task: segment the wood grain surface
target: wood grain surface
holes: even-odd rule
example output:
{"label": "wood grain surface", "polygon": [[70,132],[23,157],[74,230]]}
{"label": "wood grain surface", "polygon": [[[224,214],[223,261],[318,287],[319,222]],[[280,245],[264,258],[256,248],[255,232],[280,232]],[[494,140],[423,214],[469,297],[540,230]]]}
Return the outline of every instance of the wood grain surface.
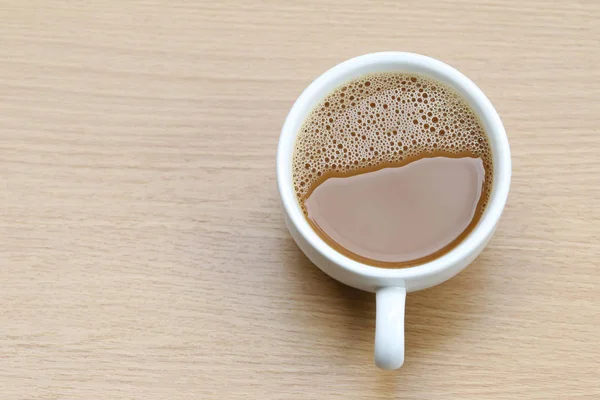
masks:
{"label": "wood grain surface", "polygon": [[[600,24],[599,1],[372,1],[115,1],[0,0],[0,399],[579,399],[600,399]],[[438,287],[408,295],[406,314],[406,364],[399,372],[381,372],[373,367],[374,296],[338,284],[315,268],[296,247],[283,223],[275,181],[275,154],[280,127],[294,100],[314,78],[337,63],[359,54],[384,50],[404,50],[434,56],[460,69],[486,92],[503,119],[513,151],[514,175],[510,198],[496,236],[476,262],[456,278]]]}

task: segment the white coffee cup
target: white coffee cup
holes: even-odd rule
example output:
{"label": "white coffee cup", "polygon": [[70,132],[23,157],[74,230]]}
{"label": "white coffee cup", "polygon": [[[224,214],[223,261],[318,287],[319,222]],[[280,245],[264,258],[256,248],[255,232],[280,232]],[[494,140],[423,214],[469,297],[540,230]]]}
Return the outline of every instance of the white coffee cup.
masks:
{"label": "white coffee cup", "polygon": [[[480,89],[464,75],[448,65],[432,58],[412,53],[394,52],[382,52],[359,56],[337,65],[313,81],[296,101],[286,118],[280,137],[277,155],[277,177],[279,190],[285,212],[285,218],[288,229],[300,248],[314,264],[331,277],[345,284],[363,290],[376,293],[375,365],[384,369],[397,369],[404,363],[404,314],[406,293],[431,287],[450,279],[472,262],[483,249],[493,234],[505,205],[509,190],[511,174],[511,161],[509,145],[503,125],[495,109]],[[488,205],[476,227],[457,247],[437,259],[414,267],[394,269],[381,268],[367,265],[346,257],[329,246],[314,232],[302,212],[296,198],[292,177],[292,157],[296,137],[305,119],[316,104],[333,90],[346,82],[363,75],[378,72],[404,72],[425,75],[453,87],[470,105],[483,124],[491,146],[494,166],[493,187]]]}

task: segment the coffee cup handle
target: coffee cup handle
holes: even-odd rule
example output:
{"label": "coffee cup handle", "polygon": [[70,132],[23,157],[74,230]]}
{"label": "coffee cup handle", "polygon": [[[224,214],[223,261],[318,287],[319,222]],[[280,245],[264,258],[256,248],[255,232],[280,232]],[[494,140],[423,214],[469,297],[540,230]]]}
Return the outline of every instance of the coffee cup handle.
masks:
{"label": "coffee cup handle", "polygon": [[395,286],[391,287],[384,287],[377,290],[376,295],[376,327],[374,353],[375,363],[377,367],[387,370],[392,370],[400,368],[404,362],[404,320],[405,308],[406,288],[401,286]]}

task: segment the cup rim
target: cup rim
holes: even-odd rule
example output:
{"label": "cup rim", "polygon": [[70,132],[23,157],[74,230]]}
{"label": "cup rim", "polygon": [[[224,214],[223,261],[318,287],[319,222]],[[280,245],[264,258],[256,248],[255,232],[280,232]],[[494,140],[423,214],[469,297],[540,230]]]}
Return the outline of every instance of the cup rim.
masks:
{"label": "cup rim", "polygon": [[[505,206],[509,191],[511,175],[511,157],[507,136],[500,118],[492,104],[484,94],[471,80],[454,68],[436,59],[419,54],[403,52],[380,52],[367,54],[353,58],[336,65],[321,75],[308,86],[297,99],[288,114],[281,131],[277,153],[277,175],[278,187],[285,211],[301,236],[320,254],[338,266],[360,276],[396,279],[408,279],[433,275],[451,268],[471,255],[484,244],[492,234]],[[413,267],[397,268],[385,268],[373,266],[354,260],[340,253],[331,247],[313,231],[300,208],[293,187],[291,168],[293,148],[299,127],[315,104],[315,97],[317,102],[333,89],[323,89],[342,76],[348,76],[354,71],[370,67],[380,67],[386,65],[393,66],[384,70],[411,71],[417,69],[422,73],[450,85],[462,95],[478,113],[479,117],[486,126],[486,131],[492,148],[494,167],[494,179],[490,199],[485,211],[477,225],[469,235],[451,251],[433,260]],[[349,78],[334,86],[336,87],[353,78]]]}

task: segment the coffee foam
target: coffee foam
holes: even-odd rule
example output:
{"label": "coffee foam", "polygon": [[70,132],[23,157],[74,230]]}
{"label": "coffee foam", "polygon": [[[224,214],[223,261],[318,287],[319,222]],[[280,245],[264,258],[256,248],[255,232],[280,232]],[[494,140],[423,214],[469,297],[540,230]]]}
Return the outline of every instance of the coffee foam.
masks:
{"label": "coffee foam", "polygon": [[347,83],[327,95],[312,111],[305,121],[297,137],[293,157],[293,172],[294,188],[299,202],[305,213],[304,201],[318,185],[331,176],[348,176],[389,166],[399,166],[416,159],[440,155],[452,157],[468,156],[481,158],[486,172],[482,197],[484,208],[491,193],[493,169],[492,156],[488,139],[480,122],[468,105],[453,89],[441,83],[420,75],[400,73],[381,73],[365,76]]}

